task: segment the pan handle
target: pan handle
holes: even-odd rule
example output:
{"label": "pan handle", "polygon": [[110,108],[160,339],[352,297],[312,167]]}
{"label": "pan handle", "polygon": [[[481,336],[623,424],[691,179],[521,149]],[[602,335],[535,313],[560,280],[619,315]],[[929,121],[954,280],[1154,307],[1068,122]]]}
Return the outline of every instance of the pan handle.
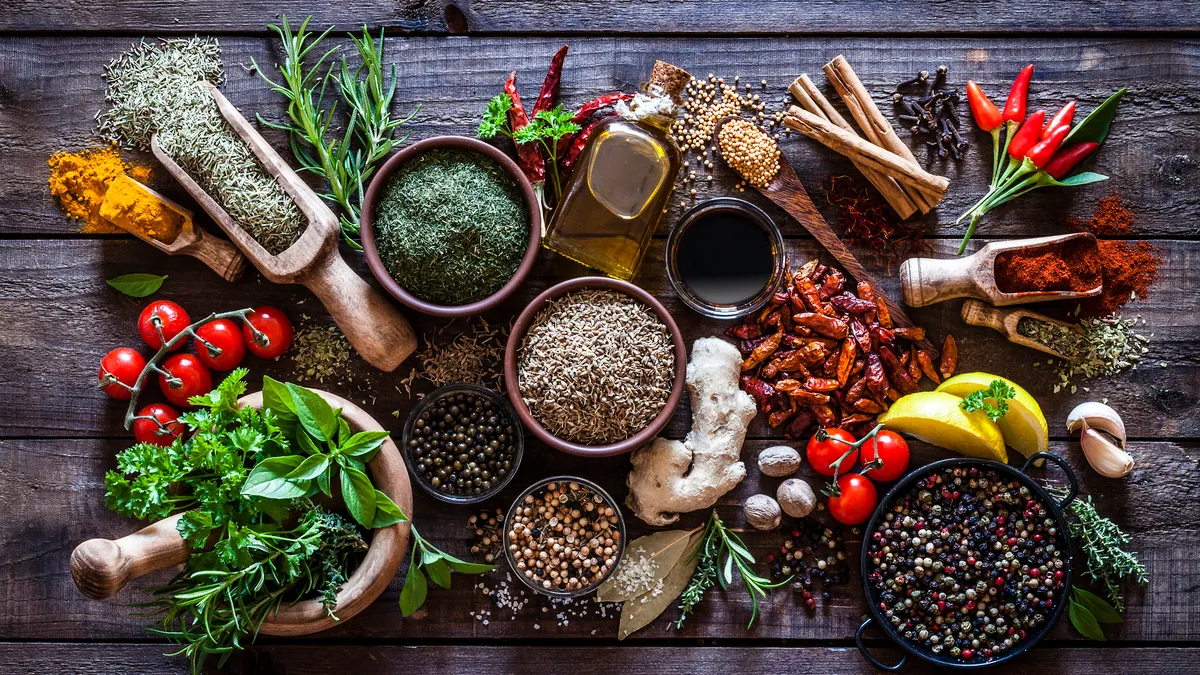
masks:
{"label": "pan handle", "polygon": [[1069,487],[1068,493],[1061,501],[1057,502],[1057,506],[1060,510],[1065,508],[1075,499],[1079,492],[1079,487],[1077,478],[1073,471],[1064,459],[1047,452],[1039,452],[1029,457],[1021,469],[1021,473],[1027,473],[1027,469],[1038,460],[1047,460],[1052,462],[1059,466],[1063,471],[1068,479]]}
{"label": "pan handle", "polygon": [[872,665],[880,670],[889,671],[896,671],[900,669],[905,665],[907,658],[907,654],[903,655],[900,661],[892,665],[883,664],[868,652],[862,638],[864,632],[874,621],[874,617],[868,617],[860,626],[857,630],[855,637],[855,643],[862,656]]}

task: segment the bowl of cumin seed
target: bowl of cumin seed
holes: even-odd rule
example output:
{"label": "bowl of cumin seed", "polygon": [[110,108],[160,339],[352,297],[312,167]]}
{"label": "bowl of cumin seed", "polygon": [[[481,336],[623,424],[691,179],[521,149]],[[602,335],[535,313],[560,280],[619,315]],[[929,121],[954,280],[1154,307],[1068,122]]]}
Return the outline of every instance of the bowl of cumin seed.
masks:
{"label": "bowl of cumin seed", "polygon": [[653,439],[669,421],[682,396],[685,383],[687,352],[680,329],[666,308],[651,295],[633,284],[605,277],[582,277],[559,283],[536,297],[516,319],[506,346],[504,364],[505,390],[516,413],[529,432],[555,449],[578,456],[601,457],[629,453]]}

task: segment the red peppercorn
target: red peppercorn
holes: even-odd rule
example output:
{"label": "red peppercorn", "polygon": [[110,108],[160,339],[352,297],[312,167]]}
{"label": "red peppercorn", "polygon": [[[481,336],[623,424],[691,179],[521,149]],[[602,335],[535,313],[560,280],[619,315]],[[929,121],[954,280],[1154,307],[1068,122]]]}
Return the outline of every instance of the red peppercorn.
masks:
{"label": "red peppercorn", "polygon": [[1036,578],[1040,577],[1040,569],[1036,568],[1032,568],[1029,573],[1031,577]]}
{"label": "red peppercorn", "polygon": [[774,563],[776,558],[774,554],[772,553],[773,554],[768,554],[767,558],[767,562],[770,563]]}
{"label": "red peppercorn", "polygon": [[961,655],[963,659],[971,659],[974,655],[974,651],[971,649],[964,649]]}
{"label": "red peppercorn", "polygon": [[1054,578],[1061,581],[1064,577],[1064,573],[1060,570],[1056,570],[1058,571],[1055,571]]}

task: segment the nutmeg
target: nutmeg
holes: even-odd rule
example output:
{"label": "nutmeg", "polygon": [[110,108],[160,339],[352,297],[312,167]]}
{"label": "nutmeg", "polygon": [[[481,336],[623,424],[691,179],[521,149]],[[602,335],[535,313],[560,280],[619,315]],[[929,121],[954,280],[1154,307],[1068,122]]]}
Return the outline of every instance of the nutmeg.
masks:
{"label": "nutmeg", "polygon": [[799,479],[789,479],[780,484],[777,490],[777,497],[779,505],[786,514],[792,517],[801,518],[810,514],[816,506],[816,497],[808,483]]}
{"label": "nutmeg", "polygon": [[780,506],[774,499],[767,495],[761,494],[756,494],[747,499],[744,505],[744,512],[748,523],[755,528],[762,530],[770,530],[778,527],[782,517]]}
{"label": "nutmeg", "polygon": [[760,470],[764,475],[772,477],[783,477],[795,473],[801,465],[801,458],[798,452],[789,446],[773,446],[763,450],[759,455],[758,462]]}

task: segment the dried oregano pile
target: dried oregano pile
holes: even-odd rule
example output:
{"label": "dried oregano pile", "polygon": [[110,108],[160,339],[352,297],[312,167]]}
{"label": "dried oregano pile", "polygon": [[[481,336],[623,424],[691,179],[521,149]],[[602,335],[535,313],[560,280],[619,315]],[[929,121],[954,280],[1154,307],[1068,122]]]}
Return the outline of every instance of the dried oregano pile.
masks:
{"label": "dried oregano pile", "polygon": [[624,440],[647,426],[664,406],[673,386],[675,357],[670,331],[650,308],[624,294],[606,290],[587,289],[571,293],[548,303],[532,323],[521,346],[518,359],[518,380],[521,394],[532,415],[554,435],[577,443],[604,444]]}
{"label": "dried oregano pile", "polygon": [[219,45],[214,38],[166,39],[160,44],[142,42],[115,60],[106,69],[108,108],[97,115],[98,129],[103,136],[129,149],[148,150],[156,132],[160,147],[197,181],[201,188],[220,203],[232,218],[269,252],[278,255],[296,241],[304,226],[304,216],[273,177],[266,173],[248,147],[222,117],[215,101],[201,83],[221,84],[223,74]]}

